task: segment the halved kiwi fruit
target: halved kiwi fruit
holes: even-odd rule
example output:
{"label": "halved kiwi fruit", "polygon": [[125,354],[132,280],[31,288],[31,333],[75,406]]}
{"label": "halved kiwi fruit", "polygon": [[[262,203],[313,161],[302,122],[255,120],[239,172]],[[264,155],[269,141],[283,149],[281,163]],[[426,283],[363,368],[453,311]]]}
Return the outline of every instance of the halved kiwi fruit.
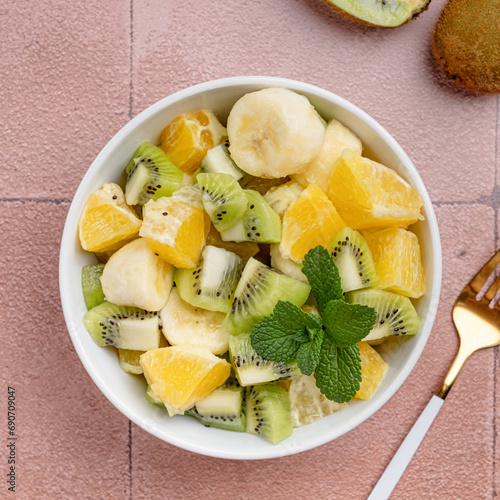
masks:
{"label": "halved kiwi fruit", "polygon": [[185,414],[192,416],[208,427],[214,427],[231,431],[242,432],[246,432],[245,399],[245,389],[238,384],[234,377],[230,377],[224,385],[196,403],[196,406],[186,411]]}
{"label": "halved kiwi fruit", "polygon": [[308,298],[311,289],[309,284],[287,276],[272,269],[252,257],[247,261],[234,295],[234,299],[231,308],[223,322],[223,328],[233,334],[249,333],[254,325],[261,319],[271,313],[279,300],[289,301],[300,307],[305,303]]}
{"label": "halved kiwi fruit", "polygon": [[239,256],[222,248],[208,245],[203,248],[201,261],[196,267],[187,269],[176,269],[174,279],[181,298],[193,306],[226,313],[230,310],[237,285],[244,267],[244,262]]}
{"label": "halved kiwi fruit", "polygon": [[375,309],[377,318],[374,326],[364,341],[373,341],[390,336],[410,336],[418,333],[420,326],[420,319],[417,312],[410,299],[404,296],[383,290],[378,289],[352,291],[346,295],[346,301],[350,303],[360,304],[369,306]]}
{"label": "halved kiwi fruit", "polygon": [[246,432],[259,435],[276,445],[293,433],[293,426],[291,417],[289,395],[285,389],[275,384],[265,384],[251,387],[246,390],[246,415],[247,419]]}
{"label": "halved kiwi fruit", "polygon": [[151,199],[155,200],[163,196],[171,196],[173,192],[181,187],[183,177],[183,173],[173,164],[165,152],[156,146],[147,142],[143,142],[138,148],[126,167],[125,171],[127,176],[125,192],[126,201],[128,205],[142,205],[146,203]]}
{"label": "halved kiwi fruit", "polygon": [[244,190],[248,203],[247,208],[241,219],[230,229],[225,231],[221,231],[221,238],[225,241],[244,242],[267,243],[273,243],[281,241],[281,220],[279,216],[264,199],[262,195],[256,191],[252,190]]}
{"label": "halved kiwi fruit", "polygon": [[195,178],[200,173],[224,173],[232,175],[237,181],[244,177],[245,173],[238,167],[232,159],[226,144],[222,143],[208,150],[200,165],[199,169],[195,173]]}
{"label": "halved kiwi fruit", "polygon": [[360,23],[381,28],[394,28],[402,25],[416,17],[422,12],[428,8],[430,0],[324,0],[328,5],[347,17]]}
{"label": "halved kiwi fruit", "polygon": [[199,173],[196,178],[198,186],[201,188],[203,204],[205,209],[217,230],[223,231],[231,229],[243,216],[247,209],[248,201],[244,191],[232,175],[225,173]]}
{"label": "halved kiwi fruit", "polygon": [[98,264],[87,265],[82,268],[81,275],[81,280],[82,290],[86,307],[89,310],[104,302],[105,298],[100,280],[104,269],[104,264],[100,263]]}
{"label": "halved kiwi fruit", "polygon": [[229,349],[230,361],[233,366],[237,379],[242,386],[248,386],[280,380],[289,379],[295,376],[301,375],[296,362],[287,363],[282,361],[278,362],[264,359],[256,352],[251,343],[250,334],[243,334],[236,336],[232,336],[229,341]]}
{"label": "halved kiwi fruit", "polygon": [[126,306],[119,306],[109,302],[104,302],[86,313],[83,319],[84,325],[94,341],[99,346],[114,346],[118,348],[142,351],[159,348],[160,344],[159,316],[157,312],[149,312],[139,308]]}
{"label": "halved kiwi fruit", "polygon": [[358,289],[377,286],[379,282],[372,254],[365,240],[360,233],[350,228],[346,227],[335,236],[328,247],[328,250],[332,256],[338,268],[341,279],[342,289],[344,293]]}

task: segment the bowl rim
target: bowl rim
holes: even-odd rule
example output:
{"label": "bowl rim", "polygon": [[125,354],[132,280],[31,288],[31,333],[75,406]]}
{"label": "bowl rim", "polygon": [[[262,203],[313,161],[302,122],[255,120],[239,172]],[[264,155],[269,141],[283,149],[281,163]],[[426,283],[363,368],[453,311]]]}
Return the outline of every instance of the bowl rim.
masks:
{"label": "bowl rim", "polygon": [[[354,104],[332,92],[315,85],[288,78],[269,76],[234,76],[202,82],[177,91],[159,100],[136,115],[117,132],[99,152],[84,175],[74,195],[68,211],[62,235],[59,256],[59,284],[62,309],[68,331],[76,352],[90,377],[107,399],[126,417],[147,432],[168,443],[189,451],[208,456],[231,459],[267,459],[299,453],[330,442],[356,427],[377,412],[398,390],[410,374],[421,355],[428,339],[436,316],[441,287],[442,271],[442,259],[440,237],[436,218],[430,198],[417,169],[397,141],[373,118]],[[431,249],[433,260],[433,279],[432,288],[425,293],[429,295],[430,306],[419,333],[412,341],[416,343],[410,357],[380,398],[366,411],[359,412],[345,424],[336,427],[335,431],[302,444],[289,447],[263,447],[262,451],[250,453],[239,451],[216,450],[175,436],[160,436],[149,426],[144,424],[134,410],[124,403],[115,395],[101,375],[96,371],[90,358],[86,354],[78,332],[81,327],[76,320],[70,306],[68,284],[65,278],[66,271],[70,266],[70,258],[65,250],[75,237],[75,223],[78,219],[77,207],[81,199],[85,194],[94,176],[101,168],[102,159],[106,158],[131,132],[150,117],[179,101],[209,91],[224,89],[228,87],[247,87],[252,85],[260,87],[283,87],[330,101],[355,115],[364,122],[382,138],[406,167],[410,169],[412,177],[412,183],[423,197],[427,222],[431,237]]]}

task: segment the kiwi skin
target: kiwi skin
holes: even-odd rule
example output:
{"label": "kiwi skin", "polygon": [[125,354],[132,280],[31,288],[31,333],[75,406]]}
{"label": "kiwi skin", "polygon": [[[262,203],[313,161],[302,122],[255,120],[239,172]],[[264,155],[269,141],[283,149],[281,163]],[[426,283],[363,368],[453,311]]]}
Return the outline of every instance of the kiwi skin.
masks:
{"label": "kiwi skin", "polygon": [[446,75],[455,81],[458,85],[476,93],[487,94],[500,93],[500,0],[449,0],[441,12],[434,29],[432,40],[432,47],[433,53]]}
{"label": "kiwi skin", "polygon": [[409,18],[401,24],[392,26],[386,26],[369,22],[353,15],[342,9],[333,4],[331,0],[323,0],[328,6],[348,19],[364,25],[377,28],[388,29],[396,28],[405,24],[406,24],[417,17],[422,13],[428,9],[431,0],[429,0],[423,5],[416,9]]}

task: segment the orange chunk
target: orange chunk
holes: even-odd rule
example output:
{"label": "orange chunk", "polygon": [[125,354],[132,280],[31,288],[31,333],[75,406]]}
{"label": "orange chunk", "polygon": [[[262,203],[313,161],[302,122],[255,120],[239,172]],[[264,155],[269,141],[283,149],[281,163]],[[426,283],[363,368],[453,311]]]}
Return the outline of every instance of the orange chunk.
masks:
{"label": "orange chunk", "polygon": [[214,355],[207,346],[181,345],[150,350],[141,355],[140,362],[146,379],[151,388],[152,393],[164,403],[170,415],[180,414],[192,407],[201,399],[223,384],[230,375],[231,365],[225,360]]}
{"label": "orange chunk", "polygon": [[80,241],[83,249],[92,252],[112,252],[138,236],[141,222],[134,212],[126,203],[123,192],[119,185],[112,183],[105,183],[102,188],[92,193],[87,199],[78,223]]}
{"label": "orange chunk", "polygon": [[194,267],[199,260],[202,250],[205,245],[210,226],[210,220],[204,210],[178,198],[172,197],[162,197],[155,201],[151,200],[143,207],[143,222],[140,232],[140,236],[144,237],[152,250],[165,260],[179,268],[187,268]]}
{"label": "orange chunk", "polygon": [[163,129],[160,138],[160,146],[167,154],[173,163],[182,171],[188,173],[193,173],[199,166],[207,151],[220,143],[227,138],[227,133],[225,128],[221,124],[213,112],[209,110],[202,110],[195,113],[190,112],[181,114]]}
{"label": "orange chunk", "polygon": [[300,263],[308,251],[317,245],[328,246],[335,235],[346,226],[334,205],[320,188],[316,184],[311,184],[305,189],[287,209],[283,218],[283,229],[282,240],[279,248],[284,258],[290,258],[296,262]]}
{"label": "orange chunk", "polygon": [[386,363],[374,348],[373,348],[366,342],[360,342],[358,343],[361,359],[361,365],[362,381],[359,389],[354,398],[359,399],[366,400],[371,398],[376,389],[383,378],[388,365]]}
{"label": "orange chunk", "polygon": [[415,234],[407,230],[399,228],[388,228],[383,230],[374,232],[368,232],[365,237],[373,256],[380,287],[412,298],[419,298],[425,293],[425,278],[418,238]]}
{"label": "orange chunk", "polygon": [[405,227],[423,218],[421,211],[423,200],[419,193],[395,171],[381,164],[345,149],[333,168],[328,195],[339,212],[346,224],[353,229],[359,229],[373,227],[386,227],[390,226]]}

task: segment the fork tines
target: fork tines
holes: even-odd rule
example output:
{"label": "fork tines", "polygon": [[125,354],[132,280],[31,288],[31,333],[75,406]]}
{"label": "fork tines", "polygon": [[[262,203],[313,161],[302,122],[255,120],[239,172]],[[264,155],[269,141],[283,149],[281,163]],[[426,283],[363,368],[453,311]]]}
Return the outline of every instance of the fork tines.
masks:
{"label": "fork tines", "polygon": [[[495,270],[500,263],[500,250],[495,253],[495,254],[481,269],[474,277],[470,282],[471,288],[477,293],[479,293],[489,278]],[[495,280],[486,292],[485,297],[488,301],[492,300],[500,288],[500,276],[495,279]]]}

